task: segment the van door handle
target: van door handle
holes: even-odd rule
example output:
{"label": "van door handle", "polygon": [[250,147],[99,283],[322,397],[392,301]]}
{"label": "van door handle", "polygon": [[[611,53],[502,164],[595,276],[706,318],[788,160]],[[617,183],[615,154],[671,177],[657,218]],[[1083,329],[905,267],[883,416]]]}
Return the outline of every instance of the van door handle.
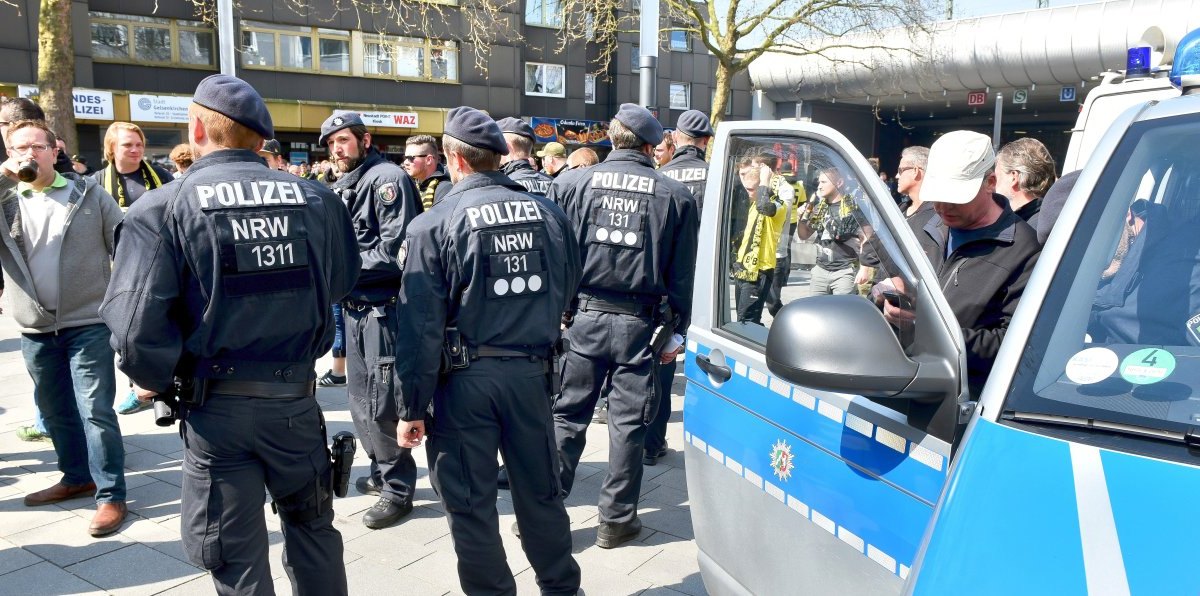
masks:
{"label": "van door handle", "polygon": [[699,367],[714,378],[718,383],[723,383],[729,380],[733,373],[729,367],[723,364],[717,364],[712,362],[707,355],[697,355],[696,360]]}

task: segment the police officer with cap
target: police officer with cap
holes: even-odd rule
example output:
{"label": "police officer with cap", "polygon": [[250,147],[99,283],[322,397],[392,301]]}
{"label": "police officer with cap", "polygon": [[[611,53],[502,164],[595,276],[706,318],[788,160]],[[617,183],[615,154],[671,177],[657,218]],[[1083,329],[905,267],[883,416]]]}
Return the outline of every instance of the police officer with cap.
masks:
{"label": "police officer with cap", "polygon": [[392,378],[396,351],[397,294],[402,274],[395,258],[407,226],[421,210],[420,196],[412,179],[400,167],[384,159],[372,145],[372,138],[358,113],[342,112],[331,115],[322,126],[319,143],[327,147],[334,167],[340,175],[330,188],[341,197],[350,212],[363,265],[357,284],[342,304],[346,331],[347,384],[351,416],[358,435],[370,460],[369,476],[356,479],[356,487],[361,493],[381,496],[363,516],[363,524],[374,530],[389,526],[410,513],[417,474],[416,464],[409,450],[397,445],[398,401]]}
{"label": "police officer with cap", "polygon": [[709,142],[714,133],[709,119],[704,113],[697,110],[688,110],[681,114],[677,121],[676,129],[671,133],[674,140],[675,149],[671,159],[659,172],[684,184],[696,200],[698,208],[702,208],[707,177],[708,163],[705,159],[705,153]]}
{"label": "police officer with cap", "polygon": [[683,185],[654,171],[651,154],[664,135],[662,126],[646,108],[624,103],[610,124],[609,137],[614,148],[605,161],[583,171],[572,186],[553,184],[550,197],[565,208],[581,251],[583,276],[566,335],[569,347],[563,362],[561,394],[554,404],[555,431],[562,469],[562,485],[569,491],[585,445],[586,430],[599,397],[608,384],[609,466],[600,494],[597,546],[611,549],[637,536],[642,526],[636,514],[643,472],[642,456],[647,423],[657,407],[656,366],[663,353],[650,345],[663,339],[655,328],[667,327],[658,307],[665,297],[676,332],[682,334],[689,324],[698,232],[697,211],[691,195]]}
{"label": "police officer with cap", "polygon": [[[552,202],[526,190],[496,169],[509,146],[496,123],[479,110],[461,106],[449,112],[443,142],[453,188],[423,216],[413,222],[399,251],[404,273],[400,294],[400,335],[407,343],[397,366],[403,397],[400,442],[406,447],[416,447],[429,432],[428,456],[432,482],[444,504],[455,549],[461,588],[466,594],[515,594],[516,588],[497,529],[497,450],[502,454],[512,480],[513,501],[523,548],[543,594],[576,594],[580,584],[580,570],[571,554],[570,524],[559,487],[550,408],[552,350],[559,337],[561,316],[574,294],[581,274],[578,250],[565,214]],[[427,428],[424,419],[429,404],[433,403],[433,424]]]}
{"label": "police officer with cap", "polygon": [[219,594],[260,594],[273,592],[264,509],[264,483],[281,518],[285,543],[284,563],[294,594],[347,594],[341,535],[333,526],[331,473],[322,414],[314,397],[314,362],[333,345],[334,327],[328,305],[346,295],[354,285],[360,264],[349,217],[337,198],[322,186],[266,167],[256,153],[273,134],[272,119],[260,95],[243,80],[220,74],[207,77],[197,87],[189,112],[188,136],[196,161],[183,177],[145,194],[131,206],[119,229],[113,276],[100,314],[111,331],[122,369],[138,387],[143,401],[172,390],[174,376],[193,380],[180,388],[185,455],[182,494],[182,543],[191,561],[210,571]]}
{"label": "police officer with cap", "polygon": [[[676,129],[672,132],[675,148],[672,159],[660,169],[660,173],[685,185],[695,199],[697,209],[702,208],[707,177],[708,165],[704,158],[709,141],[714,134],[710,121],[704,113],[697,110],[687,110],[678,118]],[[673,353],[664,353],[660,361],[658,387],[659,405],[647,431],[642,462],[646,465],[655,465],[658,459],[664,456],[667,450],[666,435],[667,425],[672,412],[671,392],[676,370],[676,358],[683,349],[682,341],[670,342],[674,349]]]}
{"label": "police officer with cap", "polygon": [[508,148],[507,154],[501,157],[501,171],[528,191],[542,196],[546,195],[553,178],[533,169],[528,160],[534,147],[535,138],[531,125],[518,118],[509,117],[496,121],[502,132]]}

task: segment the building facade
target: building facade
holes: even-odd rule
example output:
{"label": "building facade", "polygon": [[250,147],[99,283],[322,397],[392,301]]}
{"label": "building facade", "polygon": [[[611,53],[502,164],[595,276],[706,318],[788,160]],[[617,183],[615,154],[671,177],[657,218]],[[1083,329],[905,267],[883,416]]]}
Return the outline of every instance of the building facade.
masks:
{"label": "building facade", "polygon": [[[501,15],[518,34],[502,34],[486,49],[483,68],[476,66],[474,45],[464,41],[461,9],[449,0],[427,21],[377,17],[349,2],[318,0],[309,5],[291,0],[244,0],[236,6],[237,75],[254,85],[269,103],[279,139],[293,162],[317,160],[326,154],[316,143],[321,123],[335,110],[363,111],[379,147],[394,156],[403,153],[403,139],[416,134],[441,135],[445,112],[462,104],[488,110],[494,117],[517,116],[556,127],[555,134],[538,140],[560,140],[569,144],[603,144],[596,133],[623,102],[638,102],[637,35],[619,33],[615,57],[605,70],[596,73],[596,44],[579,42],[561,48],[556,35],[561,19],[557,0],[520,0]],[[92,0],[74,2],[75,100],[80,152],[99,165],[103,132],[112,120],[132,121],[147,131],[149,157],[162,160],[173,145],[186,141],[186,107],[199,80],[220,70],[218,31],[198,18],[190,2],[157,2],[153,0]],[[710,111],[717,62],[700,43],[676,32],[665,37],[660,49],[656,101],[660,118],[668,128],[686,108]],[[0,94],[36,94],[38,1],[16,0],[21,18],[0,19]],[[751,117],[750,77],[744,72],[736,78],[726,119]],[[636,0],[622,10],[635,11]]]}

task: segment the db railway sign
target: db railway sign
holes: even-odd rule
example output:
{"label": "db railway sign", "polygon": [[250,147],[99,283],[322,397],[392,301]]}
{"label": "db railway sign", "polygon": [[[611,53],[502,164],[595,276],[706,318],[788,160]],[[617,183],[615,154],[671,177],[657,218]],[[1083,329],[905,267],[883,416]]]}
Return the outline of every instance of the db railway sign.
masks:
{"label": "db railway sign", "polygon": [[972,91],[968,93],[967,100],[967,105],[970,107],[976,107],[985,105],[987,96],[986,91]]}

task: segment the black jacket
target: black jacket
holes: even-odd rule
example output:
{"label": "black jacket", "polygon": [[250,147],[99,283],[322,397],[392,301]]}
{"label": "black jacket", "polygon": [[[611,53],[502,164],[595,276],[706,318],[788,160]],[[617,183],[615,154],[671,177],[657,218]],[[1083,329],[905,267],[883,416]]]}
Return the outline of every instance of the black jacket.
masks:
{"label": "black jacket", "polygon": [[949,228],[936,212],[923,226],[918,227],[910,221],[921,245],[937,273],[940,286],[963,331],[967,353],[967,370],[971,395],[978,397],[997,355],[1009,323],[1026,286],[1041,249],[1034,230],[1011,210],[1003,196],[993,195],[1004,210],[999,221],[1004,225],[991,236],[970,241],[956,248],[952,254],[945,255]]}
{"label": "black jacket", "polygon": [[704,152],[695,146],[681,146],[676,148],[672,158],[659,172],[685,185],[694,197],[698,208],[702,210],[709,163],[704,158]]}
{"label": "black jacket", "polygon": [[363,268],[357,284],[347,298],[372,304],[394,298],[400,283],[401,271],[396,259],[396,254],[408,225],[422,210],[418,191],[412,179],[398,166],[384,159],[375,150],[370,150],[365,160],[355,169],[343,175],[332,184],[331,190],[340,197],[349,210],[357,239]]}
{"label": "black jacket", "polygon": [[525,159],[515,159],[504,164],[501,169],[504,174],[530,192],[542,196],[546,196],[550,185],[554,179],[533,169]]}
{"label": "black jacket", "polygon": [[395,368],[402,399],[398,416],[404,420],[421,419],[433,398],[438,385],[446,328],[455,327],[469,347],[487,346],[545,356],[558,338],[561,316],[575,295],[580,275],[579,253],[568,220],[559,207],[543,197],[524,192],[524,188],[499,172],[474,173],[460,180],[442,200],[409,227],[402,251],[404,275],[399,296],[398,335],[409,349],[402,349]]}
{"label": "black jacket", "polygon": [[554,181],[548,197],[558,203],[566,213],[578,242],[583,270],[580,294],[633,296],[643,303],[657,303],[664,295],[672,312],[679,317],[677,332],[683,334],[690,322],[699,222],[695,200],[683,185],[654,171],[650,157],[631,148],[612,151],[604,162],[584,169],[574,170]]}
{"label": "black jacket", "polygon": [[170,386],[173,374],[194,374],[198,377],[263,382],[313,380],[313,362],[332,347],[335,323],[328,305],[339,301],[355,285],[359,263],[349,218],[335,196],[319,184],[267,168],[253,151],[221,150],[203,156],[179,179],[150,191],[132,205],[118,230],[114,269],[100,315],[113,334],[112,345],[120,356],[119,367],[138,385],[161,393]]}

